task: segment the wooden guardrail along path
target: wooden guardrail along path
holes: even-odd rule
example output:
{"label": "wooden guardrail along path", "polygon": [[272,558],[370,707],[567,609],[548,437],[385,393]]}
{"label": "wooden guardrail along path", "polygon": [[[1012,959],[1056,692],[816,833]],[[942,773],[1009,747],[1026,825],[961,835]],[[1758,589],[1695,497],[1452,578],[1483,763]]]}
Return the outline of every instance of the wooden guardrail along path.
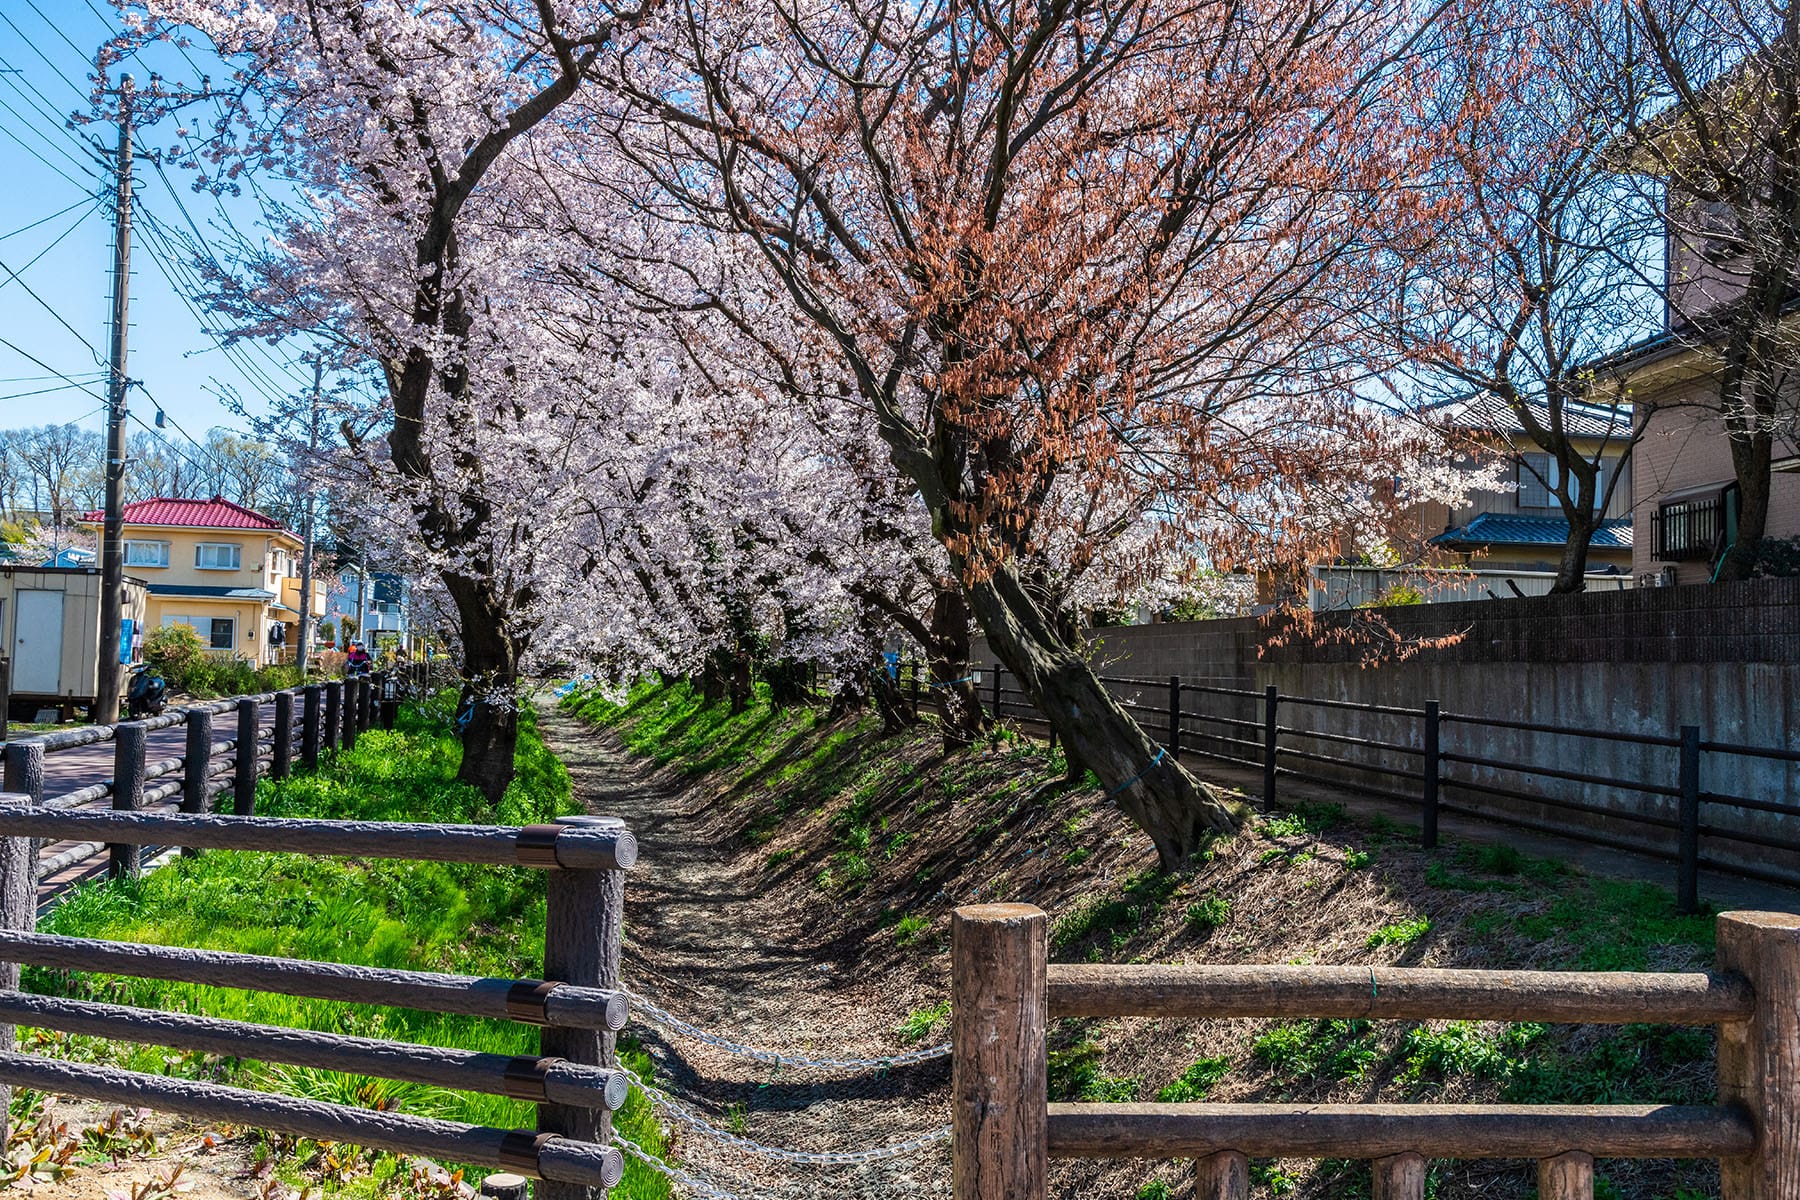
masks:
{"label": "wooden guardrail along path", "polygon": [[[284,779],[296,769],[314,770],[329,753],[353,746],[360,731],[372,727],[392,728],[398,705],[388,686],[392,678],[379,673],[195,705],[143,720],[73,728],[16,739],[5,744],[0,790],[28,796],[43,811],[77,810],[85,818],[119,817],[117,824],[97,819],[87,825],[37,831],[42,850],[39,871],[41,901],[93,874],[91,861],[104,854],[111,877],[137,876],[149,856],[180,843],[183,854],[195,854],[210,842],[135,842],[108,832],[131,828],[129,817],[147,811],[211,812],[228,793],[230,812],[251,816],[259,778]],[[112,746],[111,776],[57,790],[70,772],[48,769],[58,754],[74,752],[86,761],[107,742]],[[180,729],[180,754],[162,758],[174,747],[168,732]],[[319,853],[311,843],[286,848]],[[89,766],[84,774],[90,780],[102,769]],[[246,849],[272,849],[271,844],[242,845]]]}
{"label": "wooden guardrail along path", "polygon": [[[615,1038],[630,1010],[619,976],[624,877],[637,859],[637,842],[621,820],[576,816],[524,828],[268,818],[241,815],[53,810],[31,795],[0,795],[0,1086],[25,1086],[386,1150],[493,1167],[540,1179],[537,1200],[590,1200],[623,1178],[623,1157],[610,1143],[611,1115],[629,1095],[629,1079],[616,1062]],[[548,898],[543,979],[495,979],[36,934],[36,838],[81,839],[92,836],[114,846],[208,848],[528,866],[546,872]],[[19,964],[189,982],[356,1003],[387,1005],[516,1021],[540,1027],[540,1055],[509,1056],[337,1035],[21,993]],[[16,1053],[12,1030],[16,1024],[507,1096],[537,1104],[537,1129],[505,1130],[382,1112]],[[303,719],[306,712],[338,710],[352,739],[359,702],[330,703],[337,689],[327,688],[323,705],[305,701],[301,726],[323,739],[330,724]],[[259,737],[238,704],[240,746]],[[210,728],[190,715],[188,734],[211,738]],[[137,795],[142,765],[117,795]],[[123,725],[120,745],[143,742]]]}
{"label": "wooden guardrail along path", "polygon": [[[1192,1158],[1199,1200],[1246,1200],[1249,1157],[1349,1158],[1371,1161],[1374,1200],[1424,1200],[1427,1158],[1536,1158],[1541,1200],[1592,1200],[1594,1157],[1709,1158],[1721,1162],[1722,1200],[1800,1200],[1800,915],[1732,912],[1719,916],[1715,973],[1615,973],[1348,967],[1065,965],[1047,962],[1047,916],[1029,905],[1001,904],[958,908],[952,921],[954,1200],[1044,1200],[1051,1158]],[[1047,1101],[1047,1022],[1053,1017],[1215,1017],[1493,1019],[1501,1021],[1712,1024],[1719,1028],[1717,1105],[1067,1104]]]}

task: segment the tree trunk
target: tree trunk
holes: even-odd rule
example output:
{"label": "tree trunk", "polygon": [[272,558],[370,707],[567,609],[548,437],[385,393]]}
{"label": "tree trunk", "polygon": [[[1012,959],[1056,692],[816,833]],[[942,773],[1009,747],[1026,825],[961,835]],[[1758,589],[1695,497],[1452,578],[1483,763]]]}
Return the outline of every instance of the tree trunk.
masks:
{"label": "tree trunk", "polygon": [[1552,595],[1581,593],[1585,590],[1585,576],[1593,533],[1598,525],[1598,519],[1591,517],[1585,519],[1578,514],[1569,517],[1570,532],[1563,548],[1555,579],[1550,590]]}
{"label": "tree trunk", "polygon": [[992,648],[1063,741],[1071,757],[1095,772],[1111,799],[1153,840],[1163,869],[1173,869],[1201,847],[1208,834],[1236,829],[1240,818],[1219,790],[1197,780],[1157,745],[1107,691],[1084,658],[1055,633],[1052,623],[1011,573],[1003,567],[968,588],[968,598]]}
{"label": "tree trunk", "polygon": [[514,775],[517,726],[518,648],[505,633],[500,606],[482,580],[445,572],[443,580],[458,609],[464,655],[461,711],[468,715],[460,730],[463,751],[457,779],[479,788],[489,802],[498,805]]}
{"label": "tree trunk", "polygon": [[1760,429],[1747,433],[1731,432],[1730,437],[1735,477],[1739,492],[1739,509],[1735,537],[1725,554],[1715,577],[1722,581],[1736,581],[1750,578],[1757,563],[1761,542],[1766,532],[1771,490],[1772,439],[1767,432]]}
{"label": "tree trunk", "polygon": [[750,657],[741,650],[733,653],[729,683],[730,713],[735,716],[747,710],[753,695],[753,684]]}
{"label": "tree trunk", "polygon": [[884,662],[877,662],[866,673],[869,683],[869,694],[882,718],[884,735],[894,735],[919,723],[916,712],[894,678],[890,675]]}
{"label": "tree trunk", "polygon": [[973,744],[987,728],[987,720],[972,679],[970,617],[967,601],[959,589],[939,589],[933,601],[927,651],[934,703],[940,716],[944,749],[947,754]]}

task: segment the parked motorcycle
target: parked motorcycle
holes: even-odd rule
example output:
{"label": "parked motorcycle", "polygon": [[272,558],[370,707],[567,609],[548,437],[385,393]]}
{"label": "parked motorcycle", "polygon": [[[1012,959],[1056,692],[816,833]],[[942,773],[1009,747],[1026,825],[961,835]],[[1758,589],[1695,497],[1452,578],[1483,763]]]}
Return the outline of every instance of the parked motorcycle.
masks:
{"label": "parked motorcycle", "polygon": [[156,716],[163,713],[167,704],[167,683],[160,673],[145,663],[134,668],[126,697],[127,714],[132,717]]}

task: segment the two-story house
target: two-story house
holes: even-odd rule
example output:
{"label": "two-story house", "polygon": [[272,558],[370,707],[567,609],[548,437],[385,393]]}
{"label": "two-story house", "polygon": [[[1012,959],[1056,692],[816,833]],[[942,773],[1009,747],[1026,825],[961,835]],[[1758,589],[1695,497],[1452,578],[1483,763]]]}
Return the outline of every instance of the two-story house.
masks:
{"label": "two-story house", "polygon": [[[300,612],[299,557],[303,545],[299,537],[265,514],[214,496],[207,500],[156,498],[126,504],[123,516],[125,570],[148,581],[147,625],[152,629],[178,623],[191,625],[212,652],[264,665],[292,660],[298,648]],[[324,581],[314,580],[312,611],[314,621],[326,611]],[[100,514],[88,514],[88,521],[97,523]]]}
{"label": "two-story house", "polygon": [[[1436,505],[1421,513],[1421,527],[1443,529],[1428,540],[1435,550],[1469,566],[1521,573],[1555,573],[1571,528],[1550,485],[1561,481],[1558,460],[1531,441],[1516,411],[1492,397],[1476,397],[1440,407],[1440,415],[1451,427],[1471,433],[1490,453],[1506,460],[1506,489],[1477,491],[1459,508]],[[1630,571],[1634,539],[1632,511],[1633,461],[1627,455],[1631,434],[1629,410],[1568,400],[1562,407],[1562,426],[1574,450],[1599,467],[1593,488],[1608,504],[1589,542],[1587,574],[1622,575]],[[1548,410],[1541,403],[1533,416],[1542,426],[1550,424]]]}
{"label": "two-story house", "polygon": [[[1719,314],[1746,294],[1751,267],[1747,249],[1758,237],[1758,221],[1742,221],[1730,204],[1685,196],[1682,188],[1712,171],[1707,153],[1696,150],[1687,110],[1677,104],[1616,150],[1620,173],[1651,179],[1667,198],[1663,208],[1663,330],[1593,365],[1596,376],[1632,399],[1642,437],[1637,449],[1633,514],[1638,533],[1631,568],[1642,584],[1703,583],[1717,577],[1736,532],[1741,500],[1720,384],[1725,370],[1717,326]],[[1780,70],[1779,59],[1753,56],[1706,86],[1694,102],[1712,116],[1708,142],[1743,167],[1769,152],[1759,110],[1780,107],[1795,93],[1793,83],[1768,74]],[[1784,405],[1756,421],[1772,435],[1765,538],[1800,537],[1800,389],[1790,377]],[[1795,375],[1794,347],[1800,344],[1800,294],[1791,294],[1776,322],[1788,361],[1775,364],[1786,377]]]}

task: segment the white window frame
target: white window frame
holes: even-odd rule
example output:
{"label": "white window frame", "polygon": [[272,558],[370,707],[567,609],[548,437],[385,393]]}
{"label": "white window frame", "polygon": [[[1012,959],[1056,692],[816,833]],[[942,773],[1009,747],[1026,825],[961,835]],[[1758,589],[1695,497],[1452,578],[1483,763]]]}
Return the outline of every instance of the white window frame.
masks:
{"label": "white window frame", "polygon": [[[195,570],[206,570],[237,571],[242,569],[242,548],[240,543],[209,543],[196,543],[195,554]],[[208,550],[230,550],[230,565],[221,565],[217,562],[209,563],[205,561]]]}
{"label": "white window frame", "polygon": [[[128,567],[151,568],[167,568],[170,564],[170,542],[140,539],[127,539],[124,544],[124,565]],[[133,552],[140,548],[156,548],[160,561],[147,561],[133,558]]]}

